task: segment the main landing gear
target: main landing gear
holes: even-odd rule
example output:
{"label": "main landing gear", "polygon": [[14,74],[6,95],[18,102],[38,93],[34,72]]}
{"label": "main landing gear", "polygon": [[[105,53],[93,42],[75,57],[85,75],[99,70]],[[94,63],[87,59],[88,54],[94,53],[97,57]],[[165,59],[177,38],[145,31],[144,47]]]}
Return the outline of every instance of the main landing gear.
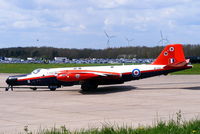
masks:
{"label": "main landing gear", "polygon": [[57,87],[58,89],[58,86],[57,86],[49,86],[47,87],[51,90],[49,91],[55,91]]}
{"label": "main landing gear", "polygon": [[85,82],[81,84],[81,87],[82,91],[91,91],[97,89],[98,85],[97,83],[93,82]]}

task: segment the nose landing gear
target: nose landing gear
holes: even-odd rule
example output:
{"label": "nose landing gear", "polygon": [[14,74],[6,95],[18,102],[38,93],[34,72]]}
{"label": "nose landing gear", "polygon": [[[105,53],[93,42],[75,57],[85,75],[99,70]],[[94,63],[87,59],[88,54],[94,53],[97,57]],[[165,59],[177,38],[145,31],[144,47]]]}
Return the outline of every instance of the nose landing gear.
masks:
{"label": "nose landing gear", "polygon": [[12,92],[13,90],[13,85],[7,85],[9,86],[5,88],[5,91],[9,91],[10,88]]}

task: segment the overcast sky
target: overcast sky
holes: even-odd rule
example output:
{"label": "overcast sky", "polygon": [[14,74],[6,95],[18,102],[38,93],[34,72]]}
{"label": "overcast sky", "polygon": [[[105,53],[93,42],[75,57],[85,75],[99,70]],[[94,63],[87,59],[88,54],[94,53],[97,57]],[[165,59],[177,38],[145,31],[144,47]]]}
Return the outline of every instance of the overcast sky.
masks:
{"label": "overcast sky", "polygon": [[162,45],[157,42],[160,40],[160,30],[162,30],[164,38],[168,38],[171,43],[191,43],[193,44],[200,43],[200,0],[0,0],[0,48],[10,47],[39,46],[50,46],[64,48],[106,48],[107,38],[105,35],[104,30],[110,35],[116,36],[110,40],[109,47],[114,47],[127,46],[128,44],[126,38],[135,40],[129,42],[130,46],[138,45],[142,46],[143,45],[149,46]]}

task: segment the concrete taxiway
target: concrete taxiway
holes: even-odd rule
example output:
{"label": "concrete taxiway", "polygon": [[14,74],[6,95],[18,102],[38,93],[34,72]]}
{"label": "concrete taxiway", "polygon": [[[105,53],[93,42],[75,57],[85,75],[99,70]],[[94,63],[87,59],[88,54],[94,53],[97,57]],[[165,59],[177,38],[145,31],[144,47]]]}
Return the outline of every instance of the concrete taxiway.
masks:
{"label": "concrete taxiway", "polygon": [[[103,124],[112,124],[133,126],[137,127],[139,125],[151,125],[160,119],[167,120],[174,117],[179,110],[182,111],[184,119],[190,119],[199,116],[200,112],[200,75],[169,75],[167,76],[159,76],[141,80],[133,81],[121,85],[99,86],[101,87],[93,92],[84,93],[80,92],[80,86],[66,87],[59,89],[56,91],[50,91],[47,89],[38,89],[36,92],[26,88],[17,88],[12,91],[5,92],[4,88],[0,88],[0,133],[10,133],[23,132],[24,126],[28,126],[29,129],[33,130],[37,130],[40,128],[46,128],[64,125],[68,128],[74,130],[74,129],[99,127]],[[0,74],[0,87],[6,87],[5,79],[11,74]]]}

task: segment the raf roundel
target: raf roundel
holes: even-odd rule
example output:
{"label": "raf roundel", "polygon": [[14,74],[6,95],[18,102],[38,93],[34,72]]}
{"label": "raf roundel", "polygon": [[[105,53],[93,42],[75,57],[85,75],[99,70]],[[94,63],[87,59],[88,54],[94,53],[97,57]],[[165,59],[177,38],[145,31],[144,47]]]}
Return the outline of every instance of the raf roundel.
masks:
{"label": "raf roundel", "polygon": [[141,74],[140,70],[138,69],[134,69],[132,72],[133,77],[139,77]]}
{"label": "raf roundel", "polygon": [[168,51],[164,52],[164,56],[168,56],[168,52],[166,52]]}
{"label": "raf roundel", "polygon": [[174,47],[170,47],[169,49],[172,53],[174,51]]}

